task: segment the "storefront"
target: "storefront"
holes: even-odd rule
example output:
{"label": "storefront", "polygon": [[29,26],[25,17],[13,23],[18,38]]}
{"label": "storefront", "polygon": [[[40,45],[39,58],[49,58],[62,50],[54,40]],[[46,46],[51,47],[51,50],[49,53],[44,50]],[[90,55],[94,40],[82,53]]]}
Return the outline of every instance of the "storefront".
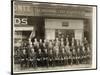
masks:
{"label": "storefront", "polygon": [[45,19],[45,34],[46,34],[45,38],[50,40],[53,39],[54,39],[60,35],[58,34],[63,34],[64,37],[68,36],[67,35],[71,37],[73,37],[74,35],[75,39],[82,40],[83,36],[84,36],[83,31],[84,29],[83,20],[79,20],[67,19]]}
{"label": "storefront", "polygon": [[47,39],[51,40],[56,38],[57,37],[61,34],[63,34],[64,37],[68,36],[67,35],[71,37],[74,36],[76,40],[77,39],[82,40],[82,39],[85,35],[91,44],[92,29],[91,26],[92,19],[91,21],[92,13],[91,15],[92,11],[92,8],[88,6],[87,7],[83,6],[75,6],[75,7],[71,5],[65,5],[65,6],[62,4],[58,5],[52,4],[47,4],[45,3],[41,4],[37,3],[33,3],[29,2],[30,3],[20,2],[21,3],[17,2],[15,4],[15,18],[17,18],[17,19],[14,24],[15,27],[14,32],[15,30],[14,35],[15,33],[14,39],[16,39],[15,42],[21,41],[25,39],[28,40],[32,34],[32,37],[35,37],[39,39],[41,38],[43,39]]}
{"label": "storefront", "polygon": [[14,18],[14,26],[16,26],[14,29],[14,40],[15,46],[20,46],[22,42],[23,41],[27,41],[30,36],[31,32],[34,31],[34,26],[29,25],[28,22],[28,18],[24,17],[23,17],[18,16]]}
{"label": "storefront", "polygon": [[[59,70],[67,70],[68,65],[72,67],[73,70],[74,64],[77,69],[83,68],[87,68],[88,69],[93,66],[94,68],[95,62],[91,62],[93,61],[95,56],[92,57],[93,54],[96,55],[95,52],[95,47],[96,47],[95,43],[96,43],[94,39],[96,38],[94,34],[95,30],[95,15],[96,13],[94,7],[87,5],[80,5],[57,3],[36,2],[33,1],[14,1],[13,8],[14,8],[13,15],[13,30],[12,41],[13,47],[12,45],[13,53],[13,61],[12,63],[14,64],[13,68],[15,73],[25,71],[29,72],[29,70],[34,72],[50,71],[47,69],[51,68],[51,71],[55,71],[57,66]],[[39,70],[39,68],[41,68],[40,71]],[[58,67],[61,66],[62,68]],[[45,71],[44,69],[45,67]]]}
{"label": "storefront", "polygon": [[23,15],[25,16],[21,15],[22,16],[19,15],[15,15],[14,22],[14,27],[15,25],[14,30],[14,40],[15,46],[20,46],[22,42],[28,41],[31,37],[32,42],[35,40],[33,38],[41,39],[39,38],[44,39],[45,35],[44,22],[44,18],[31,16],[27,16]]}

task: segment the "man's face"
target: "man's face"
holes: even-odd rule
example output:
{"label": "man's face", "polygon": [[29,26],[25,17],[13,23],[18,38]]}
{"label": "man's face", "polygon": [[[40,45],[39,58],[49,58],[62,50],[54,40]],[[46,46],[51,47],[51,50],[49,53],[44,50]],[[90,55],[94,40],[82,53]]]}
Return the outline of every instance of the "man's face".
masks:
{"label": "man's face", "polygon": [[37,41],[37,39],[35,37],[35,41]]}
{"label": "man's face", "polygon": [[72,43],[72,46],[74,46],[74,43]]}
{"label": "man's face", "polygon": [[39,49],[39,53],[41,53],[41,49]]}
{"label": "man's face", "polygon": [[45,49],[46,54],[47,53],[47,49]]}
{"label": "man's face", "polygon": [[42,39],[40,39],[40,42],[42,42]]}
{"label": "man's face", "polygon": [[32,52],[34,52],[34,49],[32,47]]}
{"label": "man's face", "polygon": [[63,38],[61,38],[61,41],[63,41]]}
{"label": "man's face", "polygon": [[56,38],[56,41],[58,41],[58,38]]}

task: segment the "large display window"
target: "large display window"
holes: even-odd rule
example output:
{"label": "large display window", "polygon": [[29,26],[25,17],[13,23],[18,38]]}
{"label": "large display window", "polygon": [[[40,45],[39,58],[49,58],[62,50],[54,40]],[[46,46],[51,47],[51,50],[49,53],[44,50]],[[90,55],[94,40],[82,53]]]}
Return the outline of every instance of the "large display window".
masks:
{"label": "large display window", "polygon": [[56,29],[55,32],[55,37],[61,38],[61,37],[65,38],[63,37],[70,37],[70,38],[75,36],[74,31],[75,30],[72,30],[68,29],[70,30],[62,29]]}
{"label": "large display window", "polygon": [[17,31],[15,32],[15,36],[14,40],[15,46],[20,46],[22,43],[23,42],[28,40],[30,36],[31,32],[32,31]]}

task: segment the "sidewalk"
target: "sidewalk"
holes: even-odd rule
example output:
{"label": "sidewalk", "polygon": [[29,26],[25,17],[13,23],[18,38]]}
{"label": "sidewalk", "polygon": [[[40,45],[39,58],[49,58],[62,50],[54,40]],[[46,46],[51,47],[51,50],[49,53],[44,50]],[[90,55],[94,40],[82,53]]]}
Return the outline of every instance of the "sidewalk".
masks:
{"label": "sidewalk", "polygon": [[25,72],[23,73],[28,72],[42,72],[51,71],[55,71],[68,70],[75,70],[86,69],[90,69],[91,67],[91,65],[90,64],[86,64],[72,65],[73,66],[69,65],[62,66],[48,67],[49,68],[45,67],[37,67],[36,69],[32,68],[25,68],[21,69],[20,65],[16,64],[15,66],[14,64],[14,73],[21,73]]}

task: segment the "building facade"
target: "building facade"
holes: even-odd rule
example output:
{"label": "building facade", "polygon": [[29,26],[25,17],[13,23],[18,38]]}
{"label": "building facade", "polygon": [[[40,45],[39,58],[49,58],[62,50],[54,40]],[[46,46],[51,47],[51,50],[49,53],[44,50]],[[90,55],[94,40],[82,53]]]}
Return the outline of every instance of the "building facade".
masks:
{"label": "building facade", "polygon": [[82,40],[84,36],[85,37],[86,37],[90,44],[92,43],[92,11],[93,10],[92,7],[88,6],[72,5],[61,4],[49,3],[30,2],[21,2],[16,1],[15,3],[14,1],[14,38],[15,44],[16,46],[20,45],[20,41],[21,43],[23,40],[27,40],[31,37],[35,37],[39,39],[41,38],[42,39],[54,40],[57,37],[61,35],[63,35],[63,37],[69,36],[72,37],[74,36],[76,40],[77,39]]}

